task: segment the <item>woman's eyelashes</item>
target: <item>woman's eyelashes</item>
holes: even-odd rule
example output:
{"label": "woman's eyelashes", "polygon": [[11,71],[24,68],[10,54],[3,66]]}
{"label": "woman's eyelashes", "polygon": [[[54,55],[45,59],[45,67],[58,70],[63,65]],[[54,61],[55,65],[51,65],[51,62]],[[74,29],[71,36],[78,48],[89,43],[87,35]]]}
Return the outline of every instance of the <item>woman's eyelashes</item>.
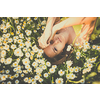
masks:
{"label": "woman's eyelashes", "polygon": [[54,52],[55,52],[59,51],[55,48],[57,47],[54,47]]}

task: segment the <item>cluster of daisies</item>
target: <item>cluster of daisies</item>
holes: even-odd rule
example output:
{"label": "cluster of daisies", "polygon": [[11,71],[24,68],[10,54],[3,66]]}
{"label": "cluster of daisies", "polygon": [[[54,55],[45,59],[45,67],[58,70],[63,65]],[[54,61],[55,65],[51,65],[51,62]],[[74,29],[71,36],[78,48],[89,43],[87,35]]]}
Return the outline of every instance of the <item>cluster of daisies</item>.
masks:
{"label": "cluster of daisies", "polygon": [[[38,48],[36,44],[37,41],[39,37],[40,37],[44,30],[46,25],[46,19],[48,18],[42,17],[43,18],[33,17],[34,18],[29,17],[25,18],[27,17],[19,18],[21,17],[9,17],[5,18],[1,18],[0,27],[0,83],[3,84],[27,84],[54,84],[52,83],[60,84],[64,84],[70,82],[75,83],[74,79],[76,79],[78,78],[77,74],[81,72],[83,76],[86,72],[90,72],[94,65],[93,65],[96,61],[97,57],[86,58],[86,62],[84,62],[83,66],[74,66],[74,62],[72,60],[68,60],[66,61],[62,64],[57,66],[58,65],[53,65],[43,57],[43,50]],[[85,42],[82,48],[77,42],[76,46],[80,48],[75,51],[75,56],[77,61],[78,61],[84,56],[86,56],[82,54],[88,51],[87,50],[93,48],[91,49],[100,51],[100,46],[96,45],[93,45],[92,48],[88,42]],[[77,83],[83,83],[85,82],[85,78],[83,77],[76,82]],[[67,49],[67,51],[69,51],[73,48],[72,47],[70,44]]]}

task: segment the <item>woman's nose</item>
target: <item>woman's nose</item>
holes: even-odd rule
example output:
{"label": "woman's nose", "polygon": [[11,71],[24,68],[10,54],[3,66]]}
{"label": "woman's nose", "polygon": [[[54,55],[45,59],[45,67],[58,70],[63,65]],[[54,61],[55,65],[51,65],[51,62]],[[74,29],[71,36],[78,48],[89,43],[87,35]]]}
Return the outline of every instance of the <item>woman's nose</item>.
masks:
{"label": "woman's nose", "polygon": [[54,43],[56,44],[60,42],[58,41],[57,39]]}

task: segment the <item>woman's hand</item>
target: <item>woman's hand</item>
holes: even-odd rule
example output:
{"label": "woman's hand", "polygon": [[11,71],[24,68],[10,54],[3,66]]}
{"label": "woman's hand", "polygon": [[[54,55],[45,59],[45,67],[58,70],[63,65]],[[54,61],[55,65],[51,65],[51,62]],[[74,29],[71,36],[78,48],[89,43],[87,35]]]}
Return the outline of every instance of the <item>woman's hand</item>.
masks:
{"label": "woman's hand", "polygon": [[47,45],[48,47],[50,43],[48,41],[49,37],[50,39],[51,34],[51,30],[47,30],[47,28],[39,39],[38,42],[39,42],[39,46],[43,49],[47,47]]}
{"label": "woman's hand", "polygon": [[55,24],[52,29],[52,31],[51,35],[48,40],[48,43],[50,43],[50,42],[54,37],[54,36],[57,32],[58,31],[55,26]]}

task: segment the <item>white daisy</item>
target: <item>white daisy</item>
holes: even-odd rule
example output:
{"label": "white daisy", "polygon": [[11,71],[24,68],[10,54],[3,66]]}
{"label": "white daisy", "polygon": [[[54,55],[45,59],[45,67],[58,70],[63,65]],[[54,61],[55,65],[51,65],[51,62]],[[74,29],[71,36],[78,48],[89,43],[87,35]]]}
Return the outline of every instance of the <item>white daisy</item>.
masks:
{"label": "white daisy", "polygon": [[76,59],[79,60],[80,56],[76,56]]}
{"label": "white daisy", "polygon": [[80,71],[78,69],[77,66],[74,70],[76,73]]}
{"label": "white daisy", "polygon": [[24,37],[23,33],[21,33],[20,32],[19,37],[23,39]]}
{"label": "white daisy", "polygon": [[13,41],[12,37],[11,39],[10,37],[8,40],[8,43],[12,43]]}
{"label": "white daisy", "polygon": [[32,31],[30,30],[29,29],[27,33],[26,31],[26,35],[29,36],[31,35]]}
{"label": "white daisy", "polygon": [[6,33],[7,32],[6,28],[4,31],[3,29],[3,33]]}
{"label": "white daisy", "polygon": [[21,77],[24,77],[24,74],[22,72]]}
{"label": "white daisy", "polygon": [[42,67],[43,70],[47,69],[47,68],[44,64]]}
{"label": "white daisy", "polygon": [[17,72],[17,68],[14,68],[13,71],[16,72]]}
{"label": "white daisy", "polygon": [[65,74],[65,70],[64,72],[62,69],[58,71],[58,73],[61,77],[62,76]]}
{"label": "white daisy", "polygon": [[89,72],[91,71],[91,68],[86,68],[86,71]]}
{"label": "white daisy", "polygon": [[20,24],[19,26],[18,24],[17,29],[20,30],[21,28]]}
{"label": "white daisy", "polygon": [[15,49],[16,47],[15,43],[14,45],[13,43],[11,46],[11,49]]}
{"label": "white daisy", "polygon": [[18,84],[19,82],[18,78],[16,81],[15,79],[15,84]]}
{"label": "white daisy", "polygon": [[87,71],[87,69],[83,69],[82,73],[85,74]]}
{"label": "white daisy", "polygon": [[42,83],[43,81],[42,77],[41,79],[40,77],[39,82]]}
{"label": "white daisy", "polygon": [[18,24],[20,22],[17,20],[15,20],[15,23]]}
{"label": "white daisy", "polygon": [[48,77],[48,73],[44,73],[44,75],[43,75],[46,79]]}
{"label": "white daisy", "polygon": [[43,20],[41,23],[41,25],[45,25],[46,24],[46,20]]}
{"label": "white daisy", "polygon": [[97,47],[98,46],[94,45],[93,44],[92,49],[96,49]]}
{"label": "white daisy", "polygon": [[43,70],[41,69],[43,68],[37,67],[36,70],[37,73],[42,73]]}
{"label": "white daisy", "polygon": [[26,69],[30,68],[30,65],[28,64],[26,65],[25,66]]}
{"label": "white daisy", "polygon": [[28,49],[31,45],[31,42],[30,41],[26,41],[25,44]]}
{"label": "white daisy", "polygon": [[11,81],[8,81],[7,84],[11,84]]}
{"label": "white daisy", "polygon": [[36,31],[38,30],[34,30],[34,33],[38,32]]}
{"label": "white daisy", "polygon": [[92,59],[92,63],[94,63],[96,61],[96,57],[93,57]]}
{"label": "white daisy", "polygon": [[20,71],[21,70],[21,66],[18,66],[17,69],[18,70]]}
{"label": "white daisy", "polygon": [[29,17],[27,17],[27,21],[28,21],[32,18]]}
{"label": "white daisy", "polygon": [[2,46],[2,42],[0,42],[0,46]]}
{"label": "white daisy", "polygon": [[100,50],[100,46],[97,46],[97,50]]}
{"label": "white daisy", "polygon": [[34,76],[35,80],[39,80],[40,78],[40,76],[38,75],[36,75]]}
{"label": "white daisy", "polygon": [[56,84],[63,84],[63,79],[62,78],[58,78],[55,80]]}
{"label": "white daisy", "polygon": [[20,43],[19,46],[19,48],[23,48],[24,47],[24,43]]}
{"label": "white daisy", "polygon": [[5,44],[4,49],[7,50],[9,49],[9,45]]}
{"label": "white daisy", "polygon": [[5,38],[6,36],[6,34],[3,34],[2,37]]}
{"label": "white daisy", "polygon": [[27,50],[26,46],[25,48],[24,46],[23,51],[26,52]]}
{"label": "white daisy", "polygon": [[70,74],[67,74],[66,77],[68,79],[72,78],[71,77]]}
{"label": "white daisy", "polygon": [[85,79],[81,79],[80,81],[83,85],[85,83]]}
{"label": "white daisy", "polygon": [[57,67],[57,65],[51,65],[53,66],[51,67],[56,69]]}
{"label": "white daisy", "polygon": [[24,82],[28,82],[28,77],[25,77],[24,80]]}
{"label": "white daisy", "polygon": [[30,53],[28,52],[26,52],[25,55],[28,59],[30,57]]}
{"label": "white daisy", "polygon": [[77,46],[79,46],[81,44],[77,42],[77,43],[74,44]]}
{"label": "white daisy", "polygon": [[21,68],[20,68],[19,72],[21,75],[22,72]]}
{"label": "white daisy", "polygon": [[80,50],[83,46],[81,45],[77,47],[79,47]]}
{"label": "white daisy", "polygon": [[22,39],[18,39],[17,41],[18,43],[22,43],[24,41]]}
{"label": "white daisy", "polygon": [[42,58],[40,62],[42,63],[40,64],[43,64],[44,66],[45,62]]}
{"label": "white daisy", "polygon": [[1,74],[1,79],[2,81],[6,80],[7,76],[8,75],[4,74],[2,76]]}
{"label": "white daisy", "polygon": [[70,67],[69,70],[70,72],[74,72],[74,68]]}
{"label": "white daisy", "polygon": [[9,74],[10,72],[10,70],[6,70],[6,74]]}
{"label": "white daisy", "polygon": [[68,45],[67,50],[68,51],[72,50],[71,49],[71,45]]}
{"label": "white daisy", "polygon": [[7,51],[3,50],[1,52],[1,57],[5,57],[6,56],[6,52]]}
{"label": "white daisy", "polygon": [[78,51],[77,53],[76,51],[76,55],[79,56],[82,54]]}
{"label": "white daisy", "polygon": [[92,68],[94,66],[91,64],[87,64],[87,65],[88,68]]}
{"label": "white daisy", "polygon": [[0,61],[2,63],[6,62],[5,61],[5,58],[1,58]]}
{"label": "white daisy", "polygon": [[29,84],[33,82],[32,81],[30,78],[28,81]]}
{"label": "white daisy", "polygon": [[70,74],[70,78],[73,79],[75,78],[75,74]]}
{"label": "white daisy", "polygon": [[42,56],[42,53],[39,52],[37,55],[37,58]]}
{"label": "white daisy", "polygon": [[49,69],[50,73],[54,73],[55,72],[55,68],[51,68]]}
{"label": "white daisy", "polygon": [[42,26],[42,30],[46,29],[45,28],[45,26]]}
{"label": "white daisy", "polygon": [[49,68],[51,65],[52,64],[48,61],[47,60],[46,64]]}
{"label": "white daisy", "polygon": [[33,67],[38,66],[38,63],[34,61],[32,64]]}
{"label": "white daisy", "polygon": [[9,38],[10,37],[10,33],[7,33],[6,36],[6,38]]}
{"label": "white daisy", "polygon": [[18,62],[14,62],[13,65],[13,67],[17,67],[18,66]]}
{"label": "white daisy", "polygon": [[17,78],[19,77],[19,74],[18,73],[13,76]]}
{"label": "white daisy", "polygon": [[11,26],[9,22],[7,22],[6,25],[7,28],[11,28],[9,27]]}
{"label": "white daisy", "polygon": [[35,17],[34,20],[37,20],[38,17]]}
{"label": "white daisy", "polygon": [[83,48],[83,52],[87,52],[87,49],[85,48]]}
{"label": "white daisy", "polygon": [[23,70],[23,73],[28,74],[28,71],[27,70]]}
{"label": "white daisy", "polygon": [[70,61],[66,61],[67,66],[71,66],[73,63],[73,61],[69,60]]}
{"label": "white daisy", "polygon": [[8,58],[6,59],[7,63],[7,64],[11,64],[12,60],[12,58]]}
{"label": "white daisy", "polygon": [[27,69],[28,72],[31,72],[32,70],[31,66],[30,68]]}
{"label": "white daisy", "polygon": [[14,55],[16,56],[20,56],[22,52],[20,48],[18,48],[14,50]]}
{"label": "white daisy", "polygon": [[18,64],[20,62],[20,58],[17,58],[16,61]]}
{"label": "white daisy", "polygon": [[17,40],[18,38],[18,36],[14,36],[13,39],[13,40]]}
{"label": "white daisy", "polygon": [[26,58],[22,60],[23,64],[26,65],[30,63],[30,62],[29,58]]}
{"label": "white daisy", "polygon": [[0,37],[0,42],[1,42],[5,39],[3,37]]}

